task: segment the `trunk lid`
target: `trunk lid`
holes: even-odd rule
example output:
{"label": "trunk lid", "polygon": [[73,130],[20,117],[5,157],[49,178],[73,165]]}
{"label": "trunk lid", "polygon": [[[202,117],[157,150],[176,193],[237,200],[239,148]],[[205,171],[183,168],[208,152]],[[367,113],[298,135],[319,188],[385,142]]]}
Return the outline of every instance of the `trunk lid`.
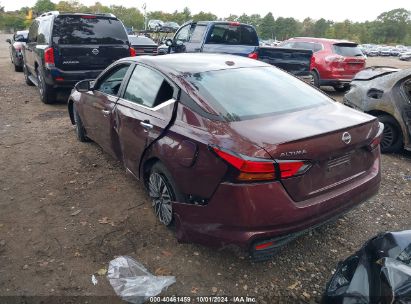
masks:
{"label": "trunk lid", "polygon": [[372,165],[374,161],[373,153],[366,149],[378,132],[379,127],[377,119],[339,104],[328,105],[287,114],[256,119],[252,121],[244,121],[231,123],[232,128],[243,137],[254,140],[255,144],[266,150],[274,160],[305,160],[311,162],[311,167],[305,174],[281,180],[283,185],[294,201],[302,201],[334,189],[364,174]]}

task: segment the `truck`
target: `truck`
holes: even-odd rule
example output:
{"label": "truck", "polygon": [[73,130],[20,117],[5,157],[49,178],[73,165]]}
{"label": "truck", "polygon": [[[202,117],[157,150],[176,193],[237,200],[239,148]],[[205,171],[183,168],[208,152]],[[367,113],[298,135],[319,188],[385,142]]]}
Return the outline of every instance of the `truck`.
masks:
{"label": "truck", "polygon": [[256,31],[254,27],[250,25],[237,22],[223,21],[189,21],[180,27],[172,39],[167,39],[168,53],[196,52],[211,53],[225,53],[248,57],[254,59],[260,60],[280,68],[307,81],[311,81],[310,68],[313,53],[312,50],[302,49],[296,49],[273,47],[265,47],[259,46],[259,39]]}

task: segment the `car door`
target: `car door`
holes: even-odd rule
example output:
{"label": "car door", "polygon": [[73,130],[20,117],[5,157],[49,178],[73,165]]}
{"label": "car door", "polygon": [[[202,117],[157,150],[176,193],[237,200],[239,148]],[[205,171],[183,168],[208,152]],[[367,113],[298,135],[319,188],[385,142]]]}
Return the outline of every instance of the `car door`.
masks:
{"label": "car door", "polygon": [[171,52],[179,53],[183,53],[187,51],[186,46],[186,45],[189,40],[191,32],[192,24],[192,22],[181,27],[175,35],[173,39],[173,45],[171,48]]}
{"label": "car door", "polygon": [[144,65],[138,64],[134,69],[124,90],[123,96],[117,102],[115,111],[116,115],[116,125],[124,166],[137,177],[139,177],[139,168],[141,160],[145,150],[154,140],[160,136],[172,120],[178,89],[160,73]]}
{"label": "car door", "polygon": [[34,20],[31,26],[30,27],[27,42],[25,47],[24,56],[24,61],[26,66],[28,70],[31,74],[34,74],[34,51],[36,47],[37,43],[37,39],[39,26],[39,20]]}
{"label": "car door", "polygon": [[115,104],[118,100],[120,91],[123,81],[126,77],[127,72],[130,66],[129,62],[124,62],[113,66],[98,78],[95,83],[93,90],[83,94],[81,105],[81,111],[83,123],[87,132],[87,136],[89,137],[98,144],[106,151],[115,157],[117,157],[116,148],[113,140],[114,136],[113,121],[113,111]]}

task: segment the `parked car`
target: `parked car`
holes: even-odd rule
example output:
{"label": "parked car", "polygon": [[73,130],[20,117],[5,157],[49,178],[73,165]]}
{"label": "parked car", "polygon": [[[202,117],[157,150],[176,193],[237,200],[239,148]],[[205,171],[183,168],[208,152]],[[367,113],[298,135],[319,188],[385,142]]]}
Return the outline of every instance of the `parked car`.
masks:
{"label": "parked car", "polygon": [[163,31],[170,32],[174,32],[180,28],[178,27],[180,27],[178,23],[174,22],[165,22],[162,27],[161,30]]}
{"label": "parked car", "polygon": [[143,55],[157,55],[158,51],[157,50],[158,47],[156,43],[151,39],[145,36],[141,36],[129,35],[128,37],[130,44],[134,49],[136,54],[136,56]]}
{"label": "parked car", "polygon": [[406,52],[402,53],[399,57],[400,60],[406,61],[410,61],[411,59],[411,50],[410,52]]}
{"label": "parked car", "polygon": [[395,68],[383,67],[370,67],[357,74],[352,83],[350,91],[344,96],[344,104],[364,112],[378,117],[379,121],[384,123],[384,132],[381,147],[382,152],[396,152],[404,148],[411,151],[411,69],[399,70]]}
{"label": "parked car", "polygon": [[195,52],[206,53],[221,53],[238,55],[260,60],[272,64],[306,80],[307,82],[311,82],[310,70],[309,70],[312,54],[312,50],[298,50],[259,46],[259,41],[256,30],[251,25],[243,24],[238,22],[218,21],[204,21],[194,22],[190,21],[181,26],[172,39],[168,39],[166,42],[169,47],[169,52],[174,53],[191,53]]}
{"label": "parked car", "polygon": [[225,54],[173,54],[164,56],[145,56],[121,59],[105,70],[96,80],[78,82],[69,99],[68,108],[70,117],[80,141],[92,140],[123,163],[128,173],[143,181],[153,202],[154,211],[160,222],[168,226],[175,222],[178,239],[213,246],[226,246],[248,250],[255,259],[269,258],[277,248],[302,232],[340,215],[376,193],[380,183],[380,154],[379,143],[383,127],[375,117],[356,111],[334,101],[316,89],[293,76],[264,62]]}
{"label": "parked car", "polygon": [[52,103],[55,99],[56,88],[72,88],[79,80],[94,78],[111,63],[122,57],[135,56],[135,50],[130,46],[125,28],[121,21],[111,14],[98,14],[68,13],[48,12],[35,19],[30,27],[26,44],[23,50],[25,82],[29,85],[35,84],[38,88],[43,103]]}
{"label": "parked car", "polygon": [[348,90],[351,81],[355,74],[364,68],[366,63],[366,59],[356,43],[342,40],[319,38],[300,37],[298,38],[292,38],[283,42],[280,46],[284,48],[311,49],[314,53],[310,68],[312,76],[314,80],[314,85],[318,87],[323,86],[332,86],[337,92],[344,92]]}
{"label": "parked car", "polygon": [[148,23],[148,28],[149,30],[160,31],[162,28],[164,24],[164,22],[160,20],[150,20]]}
{"label": "parked car", "polygon": [[374,48],[370,49],[367,52],[367,56],[373,57],[378,56],[379,56],[380,53],[379,53],[378,49]]}
{"label": "parked car", "polygon": [[380,47],[379,49],[378,47],[379,56],[391,56],[391,51],[389,47]]}
{"label": "parked car", "polygon": [[18,31],[13,35],[11,39],[9,39],[5,41],[9,43],[9,49],[10,57],[11,61],[14,66],[15,71],[22,71],[23,69],[23,62],[22,49],[27,39],[28,30],[23,30],[25,31]]}
{"label": "parked car", "polygon": [[390,51],[390,55],[393,56],[399,56],[401,52],[400,51],[399,49],[395,48],[391,48]]}

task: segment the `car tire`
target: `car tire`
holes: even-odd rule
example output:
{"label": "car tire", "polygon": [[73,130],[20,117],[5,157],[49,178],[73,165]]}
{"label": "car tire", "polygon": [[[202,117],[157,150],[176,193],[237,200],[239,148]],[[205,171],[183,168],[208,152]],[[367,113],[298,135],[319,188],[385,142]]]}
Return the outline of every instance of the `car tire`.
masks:
{"label": "car tire", "polygon": [[37,73],[38,87],[41,100],[44,104],[50,104],[54,103],[56,95],[54,89],[50,86],[46,84],[44,77],[41,71],[37,71]]}
{"label": "car tire", "polygon": [[23,70],[21,66],[17,65],[14,64],[14,68],[15,72],[21,72]]}
{"label": "car tire", "polygon": [[172,201],[183,201],[182,196],[178,190],[170,173],[161,162],[156,162],[151,168],[148,178],[146,182],[147,188],[149,195],[152,200],[152,206],[154,210],[155,214],[159,221],[166,226],[170,226],[174,223],[174,219],[172,207]]}
{"label": "car tire", "polygon": [[320,81],[318,73],[316,71],[312,70],[310,73],[313,79],[312,78],[312,82],[311,84],[316,87],[319,88],[320,88]]}
{"label": "car tire", "polygon": [[334,90],[337,92],[343,93],[348,91],[350,87],[350,85],[343,85],[339,86],[335,85],[334,87],[333,85]]}
{"label": "car tire", "polygon": [[30,75],[25,64],[23,66],[23,70],[25,82],[28,86],[34,86],[33,82],[29,79],[29,75]]}
{"label": "car tire", "polygon": [[83,124],[78,112],[74,104],[73,105],[73,115],[76,129],[76,133],[77,139],[81,142],[88,142],[91,140],[87,137],[86,132],[86,131]]}
{"label": "car tire", "polygon": [[379,121],[384,124],[384,128],[383,135],[381,142],[381,153],[390,153],[397,152],[403,148],[403,135],[400,126],[396,120],[392,116],[388,115],[381,115],[377,117]]}

